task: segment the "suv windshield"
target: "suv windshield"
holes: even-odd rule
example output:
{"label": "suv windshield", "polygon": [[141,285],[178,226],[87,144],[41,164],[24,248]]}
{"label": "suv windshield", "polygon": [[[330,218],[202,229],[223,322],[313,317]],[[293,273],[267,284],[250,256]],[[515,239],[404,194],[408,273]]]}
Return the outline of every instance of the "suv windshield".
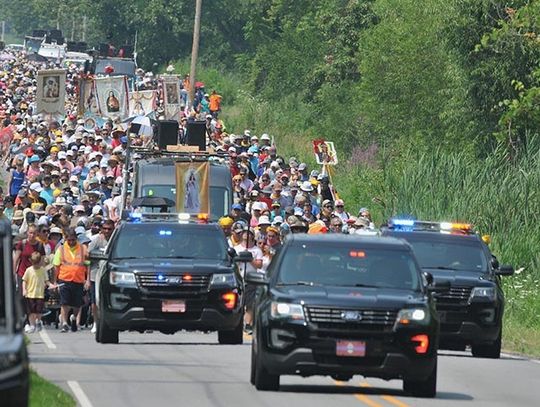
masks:
{"label": "suv windshield", "polygon": [[415,239],[407,239],[412,246],[419,263],[422,268],[445,269],[451,270],[484,272],[487,268],[487,262],[486,257],[482,249],[479,245],[472,245],[465,242],[461,243],[457,241],[419,241]]}
{"label": "suv windshield", "polygon": [[419,271],[411,253],[406,251],[399,251],[382,248],[364,248],[349,244],[307,243],[297,244],[291,244],[283,255],[283,260],[280,266],[278,284],[297,284],[370,287],[416,290],[420,289]]}
{"label": "suv windshield", "polygon": [[117,259],[128,258],[195,258],[200,259],[223,260],[227,259],[227,249],[224,235],[218,230],[204,227],[200,225],[158,224],[128,224],[120,231],[113,248],[112,257]]}

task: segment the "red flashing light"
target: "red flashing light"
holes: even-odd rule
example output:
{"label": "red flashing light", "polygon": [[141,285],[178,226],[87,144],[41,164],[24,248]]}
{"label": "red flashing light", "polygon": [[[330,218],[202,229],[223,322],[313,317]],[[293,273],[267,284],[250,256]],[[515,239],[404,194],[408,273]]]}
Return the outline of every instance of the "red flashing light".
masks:
{"label": "red flashing light", "polygon": [[349,254],[350,257],[359,258],[365,258],[366,256],[365,252],[361,251],[350,251]]}
{"label": "red flashing light", "polygon": [[415,348],[414,348],[417,354],[426,354],[428,350],[429,346],[429,336],[424,334],[420,334],[412,337],[411,336],[411,341],[415,343],[416,344]]}
{"label": "red flashing light", "polygon": [[229,310],[233,310],[235,308],[237,300],[237,294],[233,292],[229,292],[221,295],[221,297],[224,302],[225,307]]}
{"label": "red flashing light", "polygon": [[187,274],[182,277],[183,281],[190,281],[192,280],[192,276],[188,274]]}

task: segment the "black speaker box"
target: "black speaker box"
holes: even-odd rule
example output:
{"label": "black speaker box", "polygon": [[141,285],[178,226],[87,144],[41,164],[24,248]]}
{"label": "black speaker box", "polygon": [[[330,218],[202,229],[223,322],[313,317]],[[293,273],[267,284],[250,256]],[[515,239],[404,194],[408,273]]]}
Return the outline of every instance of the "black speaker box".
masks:
{"label": "black speaker box", "polygon": [[194,146],[198,146],[200,151],[206,151],[206,122],[202,121],[196,121],[194,122],[188,122],[187,124],[186,141],[187,145]]}
{"label": "black speaker box", "polygon": [[178,135],[179,125],[177,121],[173,120],[167,121],[158,121],[158,145],[160,150],[166,150],[167,145],[178,145]]}

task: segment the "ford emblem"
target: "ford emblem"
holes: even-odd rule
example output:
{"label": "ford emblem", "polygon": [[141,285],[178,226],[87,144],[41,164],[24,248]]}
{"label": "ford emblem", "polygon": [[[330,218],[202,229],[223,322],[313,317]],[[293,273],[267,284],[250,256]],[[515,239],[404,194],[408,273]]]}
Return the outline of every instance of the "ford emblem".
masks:
{"label": "ford emblem", "polygon": [[358,321],[362,319],[362,315],[360,312],[356,311],[345,311],[341,313],[341,318],[346,321]]}
{"label": "ford emblem", "polygon": [[180,277],[169,277],[167,280],[168,283],[173,284],[181,284],[182,282],[182,278]]}

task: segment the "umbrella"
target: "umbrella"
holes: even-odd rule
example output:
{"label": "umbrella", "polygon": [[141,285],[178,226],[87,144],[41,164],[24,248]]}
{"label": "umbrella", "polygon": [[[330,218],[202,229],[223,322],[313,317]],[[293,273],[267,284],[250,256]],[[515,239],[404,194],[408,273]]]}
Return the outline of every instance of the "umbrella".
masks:
{"label": "umbrella", "polygon": [[157,207],[175,207],[176,203],[170,199],[161,197],[153,196],[144,196],[142,197],[138,197],[133,199],[132,204],[133,207],[148,207],[152,208]]}
{"label": "umbrella", "polygon": [[150,118],[143,116],[136,116],[131,122],[132,131],[140,136],[149,136],[149,137],[153,136],[153,130]]}

